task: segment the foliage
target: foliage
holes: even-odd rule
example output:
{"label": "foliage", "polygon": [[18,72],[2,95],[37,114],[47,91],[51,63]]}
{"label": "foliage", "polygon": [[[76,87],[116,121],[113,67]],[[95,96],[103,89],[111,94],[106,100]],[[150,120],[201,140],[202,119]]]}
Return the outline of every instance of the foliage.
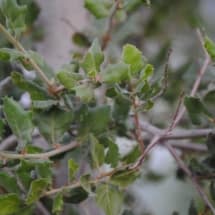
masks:
{"label": "foliage", "polygon": [[[87,50],[77,58],[77,54],[73,56],[71,63],[54,72],[38,53],[25,50],[18,39],[25,33],[29,14],[28,8],[32,1],[3,0],[0,5],[3,18],[0,27],[2,33],[14,47],[10,49],[4,45],[0,50],[0,61],[21,65],[26,69],[35,71],[38,76],[30,81],[18,71],[14,71],[10,74],[13,85],[21,92],[29,92],[31,104],[27,111],[18,103],[16,96],[12,97],[9,93],[1,99],[0,132],[0,141],[6,139],[5,130],[9,130],[16,137],[17,147],[10,151],[0,151],[1,170],[0,177],[0,206],[2,215],[21,214],[23,210],[28,214],[34,214],[33,209],[44,200],[48,199],[52,203],[46,207],[54,214],[59,214],[63,211],[65,203],[73,206],[93,197],[99,208],[104,211],[106,215],[117,215],[123,213],[123,206],[125,189],[137,179],[141,177],[141,166],[151,145],[144,144],[147,138],[142,137],[141,122],[141,114],[150,111],[157,99],[166,91],[167,73],[167,65],[163,77],[155,75],[156,66],[147,59],[140,48],[130,43],[124,44],[118,56],[113,60],[108,51],[104,49],[109,45],[112,31],[114,20],[121,22],[123,13],[125,17],[133,13],[144,5],[149,5],[148,1],[137,0],[133,1],[85,0],[84,6],[95,18],[102,22],[106,20],[108,28],[102,36],[91,41],[90,38],[84,38]],[[188,130],[194,125],[214,126],[214,112],[207,106],[207,101],[211,99],[208,91],[203,99],[192,94],[184,98],[184,104],[191,120],[186,119]],[[206,144],[209,149],[203,159],[189,159],[190,170],[183,169],[195,184],[197,183],[192,174],[201,177],[214,175],[214,135],[207,133],[203,137],[207,136]],[[55,188],[55,174],[56,166],[67,157],[67,184],[61,187]],[[126,155],[120,155],[120,147],[117,143],[117,137],[125,137],[136,142],[134,146]],[[206,35],[203,39],[207,59],[214,60],[215,46],[212,40]],[[170,136],[178,117],[177,112],[171,126],[161,134],[154,134],[158,139],[156,143]],[[35,146],[35,139],[38,135],[43,137],[48,145],[48,149]],[[214,199],[215,193],[213,180],[211,180],[210,187],[211,198]],[[196,214],[198,209],[192,201],[189,213]],[[82,171],[83,159],[88,165],[88,171]],[[75,41],[81,42],[76,33]],[[98,96],[97,91],[102,92],[102,96]],[[84,43],[80,43],[81,49]],[[71,150],[77,150],[74,154]],[[177,159],[181,159],[173,153]],[[205,205],[209,206],[206,200]],[[167,148],[171,151],[175,149]]]}

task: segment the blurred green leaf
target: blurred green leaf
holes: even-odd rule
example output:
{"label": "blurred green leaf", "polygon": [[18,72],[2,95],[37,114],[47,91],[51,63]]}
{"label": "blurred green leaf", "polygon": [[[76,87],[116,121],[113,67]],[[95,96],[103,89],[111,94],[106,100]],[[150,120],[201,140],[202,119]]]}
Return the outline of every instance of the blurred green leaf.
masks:
{"label": "blurred green leaf", "polygon": [[45,192],[49,185],[49,181],[46,179],[40,178],[42,179],[39,179],[35,180],[31,183],[29,192],[28,192],[26,200],[26,204],[29,205],[35,203],[38,199],[39,201],[39,199],[44,192]]}
{"label": "blurred green leaf", "polygon": [[75,85],[76,86],[78,81],[82,79],[82,77],[81,75],[77,73],[78,67],[78,66],[74,64],[69,64],[71,65],[67,65],[63,67],[63,68],[59,70],[57,74],[57,78],[64,87],[68,89],[72,89]]}
{"label": "blurred green leaf", "polygon": [[79,167],[79,166],[73,159],[69,159],[68,162],[68,167],[69,179],[71,182],[74,178],[75,174],[76,174]]}
{"label": "blurred green leaf", "polygon": [[215,44],[210,38],[206,36],[204,39],[204,46],[212,60],[214,61],[215,59]]}
{"label": "blurred green leaf", "polygon": [[130,67],[129,65],[122,62],[121,62],[117,64],[109,64],[105,70],[101,73],[101,78],[103,82],[111,84],[118,83],[123,82],[121,81],[128,80],[129,78],[130,71]]}
{"label": "blurred green leaf", "polygon": [[87,199],[88,197],[88,192],[80,186],[72,189],[67,193],[63,196],[64,201],[70,203],[74,204],[78,204],[83,201]]}
{"label": "blurred green leaf", "polygon": [[28,92],[30,95],[32,100],[43,100],[48,99],[48,96],[45,90],[34,82],[33,81],[25,80],[23,76],[19,73],[17,72],[13,72],[11,76],[12,78],[13,83],[18,87],[23,90]]}
{"label": "blurred green leaf", "polygon": [[202,115],[206,115],[207,117],[211,117],[211,115],[208,111],[206,107],[204,105],[199,98],[193,97],[185,97],[184,103],[185,105],[191,120],[193,124],[199,124],[201,123]]}
{"label": "blurred green leaf", "polygon": [[107,105],[102,105],[104,106],[100,106],[92,108],[84,108],[79,112],[81,113],[76,113],[79,115],[80,129],[80,133],[86,133],[90,132],[95,133],[100,133],[104,131],[108,128],[108,124],[109,124],[111,118],[110,113],[111,110],[109,106]]}
{"label": "blurred green leaf", "polygon": [[153,75],[154,69],[153,65],[149,64],[145,64],[147,65],[142,69],[140,76],[141,81],[144,80],[145,81],[149,79],[149,77]]}
{"label": "blurred green leaf", "polygon": [[85,72],[91,77],[95,77],[96,75],[100,70],[100,66],[104,60],[104,55],[101,49],[98,39],[95,39],[92,44],[90,48],[84,57],[83,61],[82,61],[81,65]]}
{"label": "blurred green leaf", "polygon": [[138,159],[141,154],[140,150],[138,145],[136,146],[135,146],[133,150],[125,156],[122,158],[122,161],[128,164],[133,163]]}
{"label": "blurred green leaf", "polygon": [[195,205],[193,201],[192,200],[189,208],[188,215],[198,215],[198,212]]}
{"label": "blurred green leaf", "polygon": [[24,57],[23,53],[17,50],[9,48],[0,48],[0,60],[3,61],[8,61],[12,62],[17,61],[21,61],[25,58]]}
{"label": "blurred green leaf", "polygon": [[73,34],[72,39],[73,43],[78,46],[82,47],[86,47],[88,48],[91,44],[90,40],[89,39],[84,33],[80,32],[77,32]]}
{"label": "blurred green leaf", "polygon": [[15,135],[16,135],[20,142],[21,146],[25,146],[26,144],[31,143],[32,139],[31,135],[34,127],[32,121],[31,115],[30,112],[25,111],[16,101],[11,98],[5,97],[4,100],[3,109],[7,122]]}
{"label": "blurred green leaf", "polygon": [[18,36],[23,32],[24,32],[26,28],[25,21],[27,11],[27,7],[24,5],[18,5],[16,0],[2,0],[0,5],[1,9],[2,12],[5,17],[6,21],[6,25],[9,30],[13,32],[16,36]]}
{"label": "blurred green leaf", "polygon": [[125,170],[120,170],[114,173],[111,177],[111,183],[112,183],[118,186],[122,187],[126,187],[135,181],[140,175],[141,174],[137,171],[132,171],[127,169]]}
{"label": "blurred green leaf", "polygon": [[6,195],[0,195],[0,201],[1,215],[13,215],[18,213],[22,206],[22,203],[17,194],[8,194]]}
{"label": "blurred green leaf", "polygon": [[110,11],[110,9],[112,1],[108,0],[85,0],[84,3],[85,8],[89,10],[88,11],[98,19],[107,17],[109,15]]}
{"label": "blurred green leaf", "polygon": [[124,62],[125,63],[131,66],[130,67],[131,74],[135,74],[143,69],[144,64],[144,60],[142,54],[143,53],[134,46],[135,45],[128,44],[123,47],[122,58]]}
{"label": "blurred green leaf", "polygon": [[94,92],[92,86],[84,84],[80,85],[79,85],[75,87],[74,88],[76,95],[81,101],[81,102],[86,103],[88,103],[92,101],[94,97]]}
{"label": "blurred green leaf", "polygon": [[96,201],[99,206],[103,209],[106,215],[119,215],[122,208],[123,198],[123,197],[119,190],[117,190],[117,188],[107,184],[102,184],[98,186],[96,190]]}
{"label": "blurred green leaf", "polygon": [[104,162],[105,159],[104,146],[100,144],[96,137],[95,136],[91,134],[89,138],[90,139],[91,147],[91,151],[92,163],[95,168],[99,168]]}
{"label": "blurred green leaf", "polygon": [[1,187],[8,192],[20,194],[20,190],[17,184],[17,181],[15,177],[13,176],[11,176],[5,172],[0,172],[0,187]]}
{"label": "blurred green leaf", "polygon": [[71,124],[73,120],[73,112],[71,111],[68,112],[64,110],[56,109],[58,108],[54,108],[48,111],[40,111],[34,112],[33,119],[35,126],[39,127],[40,132],[48,142],[54,144],[59,143],[62,138],[64,133],[69,129]]}
{"label": "blurred green leaf", "polygon": [[113,168],[117,166],[119,159],[120,155],[119,154],[119,150],[117,145],[111,142],[109,142],[108,149],[107,153],[105,157],[105,162],[112,165],[110,166],[113,167]]}
{"label": "blurred green leaf", "polygon": [[64,202],[63,201],[63,197],[62,193],[58,193],[54,198],[52,209],[52,213],[57,214],[59,214],[63,209]]}

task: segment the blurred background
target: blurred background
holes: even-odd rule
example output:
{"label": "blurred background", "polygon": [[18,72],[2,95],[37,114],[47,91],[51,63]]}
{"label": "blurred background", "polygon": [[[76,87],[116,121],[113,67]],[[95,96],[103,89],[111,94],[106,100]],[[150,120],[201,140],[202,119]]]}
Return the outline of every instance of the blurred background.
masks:
{"label": "blurred background", "polygon": [[[215,0],[152,0],[150,7],[145,4],[131,11],[129,15],[119,13],[117,18],[120,22],[114,27],[112,39],[106,51],[110,62],[114,62],[119,56],[121,52],[121,47],[126,43],[132,43],[142,50],[147,59],[155,66],[155,78],[161,78],[166,62],[167,51],[171,48],[172,52],[170,60],[169,84],[168,89],[164,96],[156,101],[154,108],[142,118],[162,128],[166,126],[170,118],[178,100],[179,95],[182,91],[188,92],[196,76],[198,70],[204,59],[202,48],[196,32],[197,27],[206,32],[214,41],[215,37]],[[29,7],[29,29],[21,39],[24,46],[38,51],[52,68],[57,71],[63,65],[73,60],[74,56],[83,55],[92,40],[96,37],[101,38],[104,32],[105,20],[96,21],[88,13],[83,5],[83,0],[42,0],[30,1],[20,0],[21,3],[28,3]],[[175,163],[174,160],[165,148],[159,146],[152,151],[142,170],[142,177],[133,185],[128,188],[127,192],[124,215],[172,215],[174,214],[187,215],[191,204],[192,200],[199,201],[195,191],[189,181]],[[74,208],[66,207],[64,214],[99,215],[103,213],[96,207],[90,198],[79,206]],[[211,66],[201,85],[199,96],[205,96],[208,90],[215,89],[215,77],[214,68]],[[24,107],[28,107],[29,101],[29,96],[24,92],[18,91],[8,84],[8,89],[0,89],[0,97],[6,94],[15,96]],[[15,66],[0,62],[0,79],[4,79],[5,76],[14,69]],[[66,168],[63,168],[63,162],[56,175],[61,177],[56,177],[59,185],[63,184],[66,177]],[[127,140],[119,139],[119,146],[132,145]],[[210,99],[208,105],[213,110],[214,101],[215,96]],[[190,127],[189,123],[185,120],[182,124],[183,127]],[[0,43],[2,47],[7,42],[1,38]],[[186,153],[183,155],[186,160]],[[79,37],[81,34],[83,41]],[[41,139],[41,144],[44,144]]]}

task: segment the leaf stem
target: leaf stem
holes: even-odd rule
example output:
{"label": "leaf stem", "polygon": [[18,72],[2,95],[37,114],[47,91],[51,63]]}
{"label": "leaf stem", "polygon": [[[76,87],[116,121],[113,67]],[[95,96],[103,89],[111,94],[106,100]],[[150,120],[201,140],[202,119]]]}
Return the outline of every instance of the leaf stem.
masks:
{"label": "leaf stem", "polygon": [[50,80],[49,80],[41,69],[34,60],[30,57],[28,53],[21,44],[16,38],[12,36],[4,26],[0,23],[0,31],[4,34],[7,39],[14,47],[25,55],[29,61],[29,62],[32,66],[39,76],[44,82],[48,87],[49,88],[53,85]]}
{"label": "leaf stem", "polygon": [[18,159],[47,159],[63,153],[71,150],[79,146],[81,144],[76,142],[72,142],[68,144],[54,150],[49,151],[49,152],[33,154],[19,154],[7,152],[0,151],[0,160],[6,160],[11,159],[9,160]]}

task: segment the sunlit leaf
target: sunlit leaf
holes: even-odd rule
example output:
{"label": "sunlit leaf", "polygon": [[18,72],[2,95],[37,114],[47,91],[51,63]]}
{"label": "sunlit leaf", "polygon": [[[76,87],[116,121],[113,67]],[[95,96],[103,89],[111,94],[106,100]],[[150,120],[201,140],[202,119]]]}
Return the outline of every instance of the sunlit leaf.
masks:
{"label": "sunlit leaf", "polygon": [[143,53],[134,46],[135,45],[128,44],[123,47],[122,58],[124,62],[125,63],[131,66],[130,67],[131,74],[135,74],[141,70],[143,69],[144,64],[144,60],[142,54]]}
{"label": "sunlit leaf", "polygon": [[104,60],[104,55],[101,49],[98,39],[95,39],[92,44],[90,48],[84,57],[84,58],[81,64],[82,67],[85,71],[90,77],[95,77],[96,75],[100,70],[100,66]]}
{"label": "sunlit leaf", "polygon": [[117,64],[109,64],[105,70],[101,73],[101,78],[103,82],[111,84],[118,83],[129,79],[130,70],[130,66],[129,65],[122,62],[121,62]]}
{"label": "sunlit leaf", "polygon": [[98,186],[96,190],[96,201],[99,206],[103,209],[106,215],[119,215],[122,208],[123,198],[123,197],[119,190],[118,191],[116,187],[113,187],[107,184],[102,184]]}
{"label": "sunlit leaf", "polygon": [[68,166],[69,180],[72,181],[73,180],[75,175],[77,171],[79,166],[73,159],[69,159],[68,162]]}
{"label": "sunlit leaf", "polygon": [[21,208],[22,207],[22,203],[17,194],[11,194],[13,193],[5,195],[0,195],[0,201],[1,215],[10,215],[17,214]]}
{"label": "sunlit leaf", "polygon": [[215,59],[215,44],[210,38],[206,36],[204,39],[204,46],[212,60],[214,61]]}
{"label": "sunlit leaf", "polygon": [[52,209],[52,213],[56,214],[60,213],[63,209],[64,202],[63,201],[63,197],[62,193],[58,193],[54,198]]}

